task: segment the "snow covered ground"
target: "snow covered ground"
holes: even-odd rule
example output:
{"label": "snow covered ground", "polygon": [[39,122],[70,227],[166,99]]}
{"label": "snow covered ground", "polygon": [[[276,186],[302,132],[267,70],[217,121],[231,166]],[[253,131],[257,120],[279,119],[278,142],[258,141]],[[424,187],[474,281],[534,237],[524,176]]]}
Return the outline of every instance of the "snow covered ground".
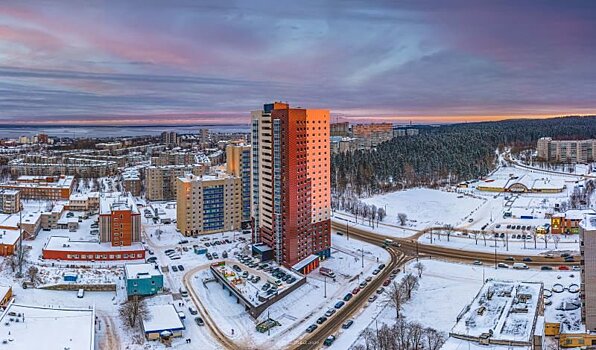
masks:
{"label": "snow covered ground", "polygon": [[[388,261],[389,257],[388,253],[380,247],[345,237],[332,235],[332,257],[324,261],[320,264],[335,271],[337,276],[335,280],[326,279],[316,271],[310,273],[307,277],[307,283],[283,299],[277,302],[261,315],[259,321],[266,319],[267,315],[280,322],[281,326],[272,328],[270,334],[257,332],[255,327],[258,322],[252,319],[244,309],[229,293],[213,282],[203,284],[202,279],[211,277],[211,273],[206,269],[199,272],[193,280],[193,285],[201,300],[208,309],[210,315],[226,334],[241,344],[249,347],[268,348],[282,348],[304,334],[306,328],[322,315],[347,293],[356,287],[360,281],[367,277],[382,262]],[[362,250],[364,250],[364,268],[362,268]]]}
{"label": "snow covered ground", "polygon": [[[415,291],[411,299],[402,307],[402,313],[408,321],[415,321],[427,327],[431,327],[445,333],[449,332],[455,324],[457,316],[467,304],[471,302],[481,288],[484,279],[495,279],[511,281],[543,282],[545,289],[552,290],[554,285],[559,284],[568,289],[573,284],[579,284],[580,280],[579,272],[567,271],[548,271],[526,270],[497,269],[487,266],[479,266],[432,260],[421,260],[425,267],[419,288]],[[385,306],[379,300],[369,306],[359,315],[355,319],[355,324],[347,330],[341,331],[337,340],[329,349],[347,349],[353,344],[361,342],[360,333],[367,327],[375,328],[383,323],[392,324],[395,320],[395,310],[390,306]],[[552,303],[545,307],[545,320],[550,321],[568,320],[569,324],[576,324],[580,316],[580,309],[567,311],[557,310],[564,301],[576,300],[578,295],[566,291],[562,293],[553,293],[551,298]],[[406,267],[406,271],[415,272],[412,262]]]}

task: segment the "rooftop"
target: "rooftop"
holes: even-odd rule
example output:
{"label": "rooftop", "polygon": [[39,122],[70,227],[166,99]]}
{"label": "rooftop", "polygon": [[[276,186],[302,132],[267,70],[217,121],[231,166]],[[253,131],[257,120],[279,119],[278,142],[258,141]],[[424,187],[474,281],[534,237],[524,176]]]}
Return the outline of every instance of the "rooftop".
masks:
{"label": "rooftop", "polygon": [[50,236],[43,249],[45,250],[60,251],[90,252],[114,252],[116,253],[120,251],[143,251],[144,249],[141,243],[134,243],[129,246],[112,246],[111,243],[101,243],[97,240],[95,241],[80,241],[72,240],[68,237],[64,236]]}
{"label": "rooftop", "polygon": [[7,349],[21,350],[38,349],[66,349],[95,350],[95,309],[91,307],[87,309],[63,308],[58,309],[46,307],[16,304],[12,301],[0,317],[0,338],[10,340]]}
{"label": "rooftop", "polygon": [[177,311],[173,305],[169,304],[163,305],[147,305],[148,316],[142,320],[144,332],[146,333],[159,332],[166,330],[183,330],[185,328],[180,319]]}
{"label": "rooftop", "polygon": [[580,227],[585,230],[596,230],[596,214],[587,214],[589,215],[585,215],[583,219],[580,223]]}
{"label": "rooftop", "polygon": [[115,192],[101,194],[100,200],[100,215],[109,215],[112,211],[119,210],[131,210],[133,213],[138,214],[140,213],[135,202],[133,197],[129,193]]}
{"label": "rooftop", "polygon": [[161,276],[162,274],[159,269],[156,268],[155,265],[146,263],[139,263],[137,264],[125,264],[125,274],[127,279],[136,278],[149,278],[155,276]]}

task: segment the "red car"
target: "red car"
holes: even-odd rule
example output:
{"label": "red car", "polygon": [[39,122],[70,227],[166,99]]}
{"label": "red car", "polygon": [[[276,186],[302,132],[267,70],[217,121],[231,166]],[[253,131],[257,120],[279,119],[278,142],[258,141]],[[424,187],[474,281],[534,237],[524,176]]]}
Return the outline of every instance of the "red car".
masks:
{"label": "red car", "polygon": [[360,291],[360,288],[355,288],[354,290],[353,288],[352,294],[355,295]]}
{"label": "red car", "polygon": [[383,282],[383,286],[387,286],[392,282],[390,281],[392,280],[388,279]]}
{"label": "red car", "polygon": [[570,268],[568,266],[562,265],[557,268],[560,270],[570,270]]}

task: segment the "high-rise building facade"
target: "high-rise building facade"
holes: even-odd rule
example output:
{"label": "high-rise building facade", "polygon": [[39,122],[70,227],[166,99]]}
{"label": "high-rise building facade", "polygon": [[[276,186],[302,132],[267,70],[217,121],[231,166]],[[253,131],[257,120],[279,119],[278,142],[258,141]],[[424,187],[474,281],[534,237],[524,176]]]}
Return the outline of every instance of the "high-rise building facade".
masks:
{"label": "high-rise building facade", "polygon": [[291,108],[285,103],[276,102],[264,105],[264,110],[252,112],[253,229],[253,242],[264,244],[273,250],[273,257],[279,263],[307,273],[318,266],[319,259],[330,256],[330,172],[329,111]]}
{"label": "high-rise building facade", "polygon": [[581,281],[581,292],[580,297],[582,304],[582,320],[586,327],[586,331],[596,331],[596,214],[586,214],[580,224]]}
{"label": "high-rise building facade", "polygon": [[191,174],[177,178],[177,227],[181,233],[187,236],[239,230],[241,226],[242,209],[241,192],[241,179],[232,175],[220,173],[216,175],[195,176]]}
{"label": "high-rise building facade", "polygon": [[242,198],[242,221],[245,225],[250,223],[251,213],[251,146],[239,144],[241,145],[230,144],[226,146],[226,169],[227,173],[240,178],[242,186],[241,196]]}
{"label": "high-rise building facade", "polygon": [[99,229],[101,242],[111,242],[111,246],[130,246],[134,243],[141,241],[141,217],[137,206],[132,196],[128,193],[113,192],[104,194],[100,198]]}

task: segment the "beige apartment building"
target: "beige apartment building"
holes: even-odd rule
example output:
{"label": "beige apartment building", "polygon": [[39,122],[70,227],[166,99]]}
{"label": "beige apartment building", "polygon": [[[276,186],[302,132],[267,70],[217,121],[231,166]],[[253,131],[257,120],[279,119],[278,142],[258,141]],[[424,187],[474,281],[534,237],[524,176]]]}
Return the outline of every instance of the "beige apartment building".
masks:
{"label": "beige apartment building", "polygon": [[596,161],[596,139],[580,140],[553,140],[549,137],[542,137],[537,142],[537,158],[544,161],[564,163],[583,163]]}
{"label": "beige apartment building", "polygon": [[188,174],[177,179],[177,228],[186,236],[238,230],[241,228],[242,214],[242,183],[241,178],[223,173],[212,175],[199,176]]}
{"label": "beige apartment building", "polygon": [[6,189],[19,190],[21,198],[26,199],[55,200],[68,200],[73,190],[75,183],[74,176],[20,176],[16,181],[12,181],[4,184],[0,184],[0,188]]}
{"label": "beige apartment building", "polygon": [[20,202],[21,200],[20,191],[16,190],[6,189],[0,189],[0,212],[7,214],[13,214],[19,212],[21,208]]}
{"label": "beige apartment building", "polygon": [[586,214],[580,225],[580,242],[581,264],[581,293],[580,298],[582,302],[582,321],[585,323],[587,331],[596,331],[596,214]]}
{"label": "beige apartment building", "polygon": [[202,175],[205,171],[206,167],[202,165],[170,165],[168,166],[152,166],[145,168],[145,193],[146,199],[155,201],[166,200],[176,200],[176,182],[178,178],[187,175],[185,174]]}

